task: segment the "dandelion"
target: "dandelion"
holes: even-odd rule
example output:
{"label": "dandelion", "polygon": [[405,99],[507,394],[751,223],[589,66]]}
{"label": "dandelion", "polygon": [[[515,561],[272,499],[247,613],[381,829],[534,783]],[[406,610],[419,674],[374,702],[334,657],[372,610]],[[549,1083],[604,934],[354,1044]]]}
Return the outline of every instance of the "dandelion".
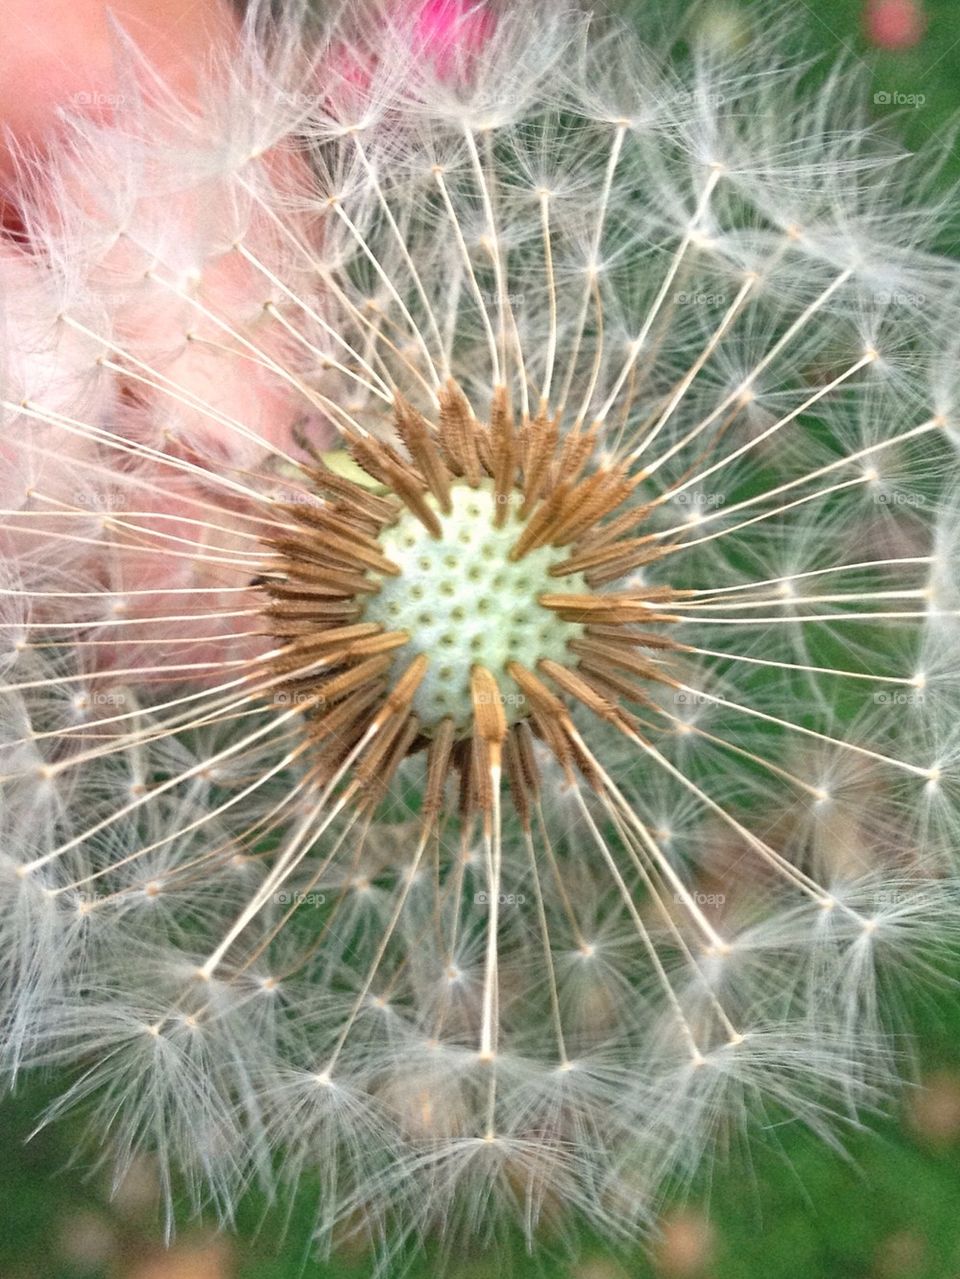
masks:
{"label": "dandelion", "polygon": [[27,242],[5,249],[2,778],[5,1059],[11,1072],[43,1061],[77,1068],[56,1113],[80,1103],[121,1168],[145,1148],[157,1152],[166,1184],[228,1218],[249,1185],[315,1178],[320,1245],[355,1236],[390,1253],[408,1241],[564,1236],[584,1217],[613,1238],[644,1229],[666,1184],[691,1175],[734,1129],[787,1119],[828,1135],[877,1102],[899,1067],[892,1037],[901,986],[956,935],[957,636],[957,268],[936,249],[947,215],[908,158],[865,123],[862,87],[837,74],[811,93],[804,74],[747,39],[670,45],[566,8],[529,1],[513,6],[348,6],[325,24],[286,4],[278,18],[254,6],[238,41],[186,105],[128,47],[126,102],[111,121],[74,119],[24,216]]}

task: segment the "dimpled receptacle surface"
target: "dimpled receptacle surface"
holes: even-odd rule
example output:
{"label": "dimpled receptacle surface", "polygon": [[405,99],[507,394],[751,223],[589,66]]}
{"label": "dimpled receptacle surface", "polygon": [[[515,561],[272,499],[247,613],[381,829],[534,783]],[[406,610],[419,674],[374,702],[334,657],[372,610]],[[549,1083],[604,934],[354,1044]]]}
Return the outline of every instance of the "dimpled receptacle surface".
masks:
{"label": "dimpled receptacle surface", "polygon": [[412,708],[427,734],[448,716],[460,732],[468,732],[473,718],[469,679],[474,665],[483,665],[498,679],[508,724],[518,721],[525,713],[522,695],[504,668],[513,659],[532,670],[543,657],[569,664],[568,641],[582,634],[583,626],[564,621],[537,602],[542,593],[587,591],[582,576],[550,577],[549,568],[569,555],[568,549],[547,546],[531,551],[515,563],[508,556],[525,524],[519,517],[520,495],[509,495],[509,513],[501,529],[493,526],[497,498],[491,482],[474,488],[459,482],[451,487],[452,512],[445,516],[431,498],[442,525],[441,538],[434,538],[413,514],[405,511],[379,538],[385,554],[401,568],[400,576],[382,578],[381,590],[366,605],[364,618],[410,634],[410,642],[398,650],[392,674],[395,678],[420,652],[430,657],[428,671],[416,694]]}

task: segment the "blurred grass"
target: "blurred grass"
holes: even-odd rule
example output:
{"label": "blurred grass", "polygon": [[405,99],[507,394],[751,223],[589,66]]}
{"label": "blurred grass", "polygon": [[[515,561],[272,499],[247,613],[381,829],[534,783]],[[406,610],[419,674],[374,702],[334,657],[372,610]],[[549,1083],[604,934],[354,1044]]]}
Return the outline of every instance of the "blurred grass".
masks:
{"label": "blurred grass", "polygon": [[[528,1258],[518,1241],[505,1270],[516,1279],[960,1279],[960,984],[960,967],[953,961],[953,976],[920,1008],[917,1050],[926,1087],[911,1089],[900,1112],[848,1136],[843,1157],[789,1125],[714,1168],[710,1183],[664,1211],[665,1234],[649,1257],[641,1252],[616,1259],[586,1238],[576,1260]],[[160,1249],[155,1190],[148,1162],[111,1204],[106,1173],[68,1166],[82,1142],[79,1121],[62,1121],[27,1141],[38,1111],[52,1093],[50,1086],[33,1085],[0,1108],[5,1155],[0,1170],[0,1279],[367,1279],[370,1259],[355,1252],[318,1264],[309,1254],[312,1211],[308,1186],[289,1220],[253,1196],[241,1207],[236,1236],[218,1243],[203,1226],[186,1224],[174,1253],[165,1257]],[[481,1258],[453,1266],[449,1279],[485,1279],[500,1272],[492,1261]],[[411,1279],[435,1279],[437,1260],[425,1254],[402,1272]]]}
{"label": "blurred grass", "polygon": [[[864,34],[863,16],[866,0],[777,0],[771,5],[770,0],[702,0],[688,7],[696,15],[687,21],[716,23],[728,17],[735,22],[755,23],[761,32],[768,24],[771,10],[797,28],[799,46],[805,51],[823,55],[824,67],[840,58],[863,71],[870,114],[913,148],[947,146],[947,158],[942,177],[944,185],[960,180],[960,141],[953,134],[960,111],[960,3],[956,0],[918,0],[927,19],[923,37],[914,48],[892,51],[871,49]],[[923,100],[914,105],[876,102],[876,94],[900,94]]]}
{"label": "blurred grass", "polygon": [[[770,1134],[770,1142],[715,1169],[711,1181],[665,1212],[664,1235],[652,1253],[614,1259],[586,1239],[577,1261],[530,1259],[518,1244],[508,1268],[517,1279],[832,1279],[960,1279],[960,987],[952,984],[910,1014],[920,1024],[916,1052],[927,1087],[907,1098],[904,1111],[848,1138],[844,1157],[788,1127]],[[340,1279],[360,1279],[370,1273],[368,1258],[344,1256],[324,1265],[309,1258],[309,1187],[287,1223],[253,1198],[242,1207],[235,1238],[214,1242],[205,1226],[186,1227],[174,1252],[162,1254],[150,1165],[112,1201],[105,1174],[70,1165],[82,1135],[75,1123],[63,1122],[28,1140],[38,1112],[56,1089],[53,1082],[31,1085],[0,1106],[0,1279]],[[784,0],[784,7],[813,49],[866,65],[870,111],[916,147],[947,140],[960,107],[960,0],[927,0],[927,33],[914,49],[898,52],[869,52],[860,27],[860,0]],[[754,21],[766,0],[719,1],[701,9]],[[498,1271],[493,1262],[478,1258],[457,1266],[451,1279],[484,1279]],[[879,93],[923,96],[922,104],[898,111],[873,97]],[[950,144],[941,179],[945,184],[960,179],[960,145]],[[433,1279],[437,1263],[429,1256],[413,1260],[409,1279]]]}

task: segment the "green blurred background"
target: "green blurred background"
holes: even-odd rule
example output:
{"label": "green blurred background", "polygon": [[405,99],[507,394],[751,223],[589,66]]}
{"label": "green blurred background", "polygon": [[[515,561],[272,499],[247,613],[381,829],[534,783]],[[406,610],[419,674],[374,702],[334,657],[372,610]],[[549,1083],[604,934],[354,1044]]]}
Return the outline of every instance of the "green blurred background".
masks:
{"label": "green blurred background", "polygon": [[[945,956],[946,982],[917,1009],[919,1081],[897,1108],[866,1131],[850,1134],[844,1157],[788,1128],[770,1134],[770,1141],[715,1168],[708,1181],[665,1209],[660,1235],[646,1251],[616,1256],[587,1237],[580,1242],[577,1258],[528,1257],[518,1242],[513,1256],[499,1261],[472,1257],[456,1264],[449,1279],[481,1279],[505,1271],[520,1279],[888,1279],[960,1279],[960,968]],[[155,1170],[146,1158],[112,1195],[109,1177],[78,1158],[82,1129],[65,1121],[31,1138],[35,1117],[57,1089],[55,1080],[25,1088],[0,1106],[0,1279],[351,1279],[371,1272],[371,1259],[355,1252],[322,1264],[310,1257],[310,1186],[290,1217],[252,1199],[242,1207],[236,1234],[218,1237],[207,1222],[185,1223],[172,1251],[161,1247]],[[925,0],[923,34],[906,48],[882,49],[872,46],[862,0],[778,0],[808,48],[863,65],[869,108],[876,119],[919,147],[932,139],[949,142],[954,119],[960,112],[960,0]],[[686,22],[717,24],[767,22],[768,5],[723,1],[686,6]],[[434,1258],[413,1258],[403,1273],[422,1279],[438,1272]],[[954,142],[941,177],[945,183],[960,179],[960,143]],[[910,0],[888,0],[893,18]],[[910,96],[917,104],[896,108],[896,95]]]}

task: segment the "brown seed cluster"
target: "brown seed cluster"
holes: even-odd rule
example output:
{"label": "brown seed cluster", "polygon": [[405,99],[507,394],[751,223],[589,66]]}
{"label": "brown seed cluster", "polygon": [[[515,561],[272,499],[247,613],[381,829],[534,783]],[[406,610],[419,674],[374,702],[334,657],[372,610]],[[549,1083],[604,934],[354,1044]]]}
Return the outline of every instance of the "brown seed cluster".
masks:
{"label": "brown seed cluster", "polygon": [[[462,390],[452,382],[442,391],[436,423],[402,400],[395,404],[394,424],[401,448],[369,436],[347,437],[349,453],[380,491],[333,472],[321,462],[306,471],[319,500],[281,506],[291,530],[272,540],[261,579],[270,631],[280,644],[273,675],[281,677],[285,703],[302,705],[307,730],[317,748],[312,764],[322,782],[348,765],[365,804],[378,802],[404,757],[419,750],[429,752],[424,817],[432,821],[441,810],[446,778],[458,774],[461,814],[491,813],[491,778],[503,760],[515,806],[526,822],[539,783],[532,737],[540,737],[564,768],[591,778],[593,770],[571,721],[569,702],[577,703],[634,735],[642,727],[631,707],[651,707],[650,682],[676,684],[666,669],[666,654],[681,647],[661,627],[677,619],[666,608],[677,594],[667,588],[608,593],[598,589],[663,553],[658,543],[634,534],[649,512],[631,499],[641,477],[628,475],[626,463],[596,464],[594,432],[580,429],[561,435],[557,421],[544,415],[516,422],[503,389],[493,395],[489,424],[479,422]],[[412,636],[365,618],[365,606],[385,579],[402,571],[384,552],[381,535],[408,511],[432,538],[440,538],[442,516],[450,513],[453,485],[494,486],[493,523],[502,526],[509,509],[518,510],[522,526],[508,556],[514,562],[547,545],[568,552],[549,569],[558,587],[530,602],[579,627],[569,645],[569,664],[543,657],[534,669],[512,660],[496,671],[477,663],[470,672],[471,722],[467,731],[448,720],[422,725],[411,707],[431,657],[419,652],[405,665],[396,661]],[[512,726],[502,710],[507,689],[524,707]],[[589,588],[564,592],[564,578],[574,575]]]}

